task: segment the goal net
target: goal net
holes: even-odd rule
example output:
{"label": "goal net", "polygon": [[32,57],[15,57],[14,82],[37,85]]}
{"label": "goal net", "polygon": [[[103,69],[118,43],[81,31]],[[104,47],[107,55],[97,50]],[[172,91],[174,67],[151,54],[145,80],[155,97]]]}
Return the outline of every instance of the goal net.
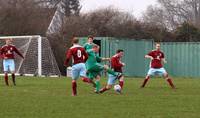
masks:
{"label": "goal net", "polygon": [[[0,46],[6,45],[5,44],[5,39],[11,38],[13,39],[13,43],[24,56],[24,59],[23,59],[19,56],[16,53],[15,56],[15,69],[17,74],[24,75],[43,76],[57,76],[61,75],[56,61],[52,51],[51,48],[50,44],[47,38],[42,38],[41,36],[37,35],[35,36],[10,36],[0,37]],[[1,62],[0,67],[0,73],[4,73],[3,72],[2,58],[0,61]]]}

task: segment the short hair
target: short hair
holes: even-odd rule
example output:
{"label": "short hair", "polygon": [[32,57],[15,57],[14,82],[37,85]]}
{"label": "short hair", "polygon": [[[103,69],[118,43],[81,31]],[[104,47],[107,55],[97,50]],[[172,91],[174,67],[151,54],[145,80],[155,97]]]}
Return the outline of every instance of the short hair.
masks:
{"label": "short hair", "polygon": [[94,39],[94,36],[93,35],[89,35],[88,38],[89,39],[90,38]]}
{"label": "short hair", "polygon": [[76,44],[79,43],[79,39],[77,37],[73,37],[72,39],[72,43]]}
{"label": "short hair", "polygon": [[155,42],[155,45],[159,44],[160,45],[162,44],[159,42]]}
{"label": "short hair", "polygon": [[124,52],[124,50],[120,49],[119,49],[115,52],[117,53]]}

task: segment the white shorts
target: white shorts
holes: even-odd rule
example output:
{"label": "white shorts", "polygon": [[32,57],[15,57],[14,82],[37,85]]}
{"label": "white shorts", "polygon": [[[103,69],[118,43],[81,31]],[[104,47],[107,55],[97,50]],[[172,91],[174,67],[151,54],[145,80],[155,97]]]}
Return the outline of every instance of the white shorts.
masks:
{"label": "white shorts", "polygon": [[13,72],[15,71],[15,64],[14,59],[5,59],[4,58],[3,63],[4,72],[10,72],[8,71]]}
{"label": "white shorts", "polygon": [[108,79],[107,84],[110,85],[114,85],[116,81],[117,80],[119,80],[115,78],[118,77],[110,74],[108,74]]}
{"label": "white shorts", "polygon": [[72,78],[73,80],[77,80],[80,76],[85,77],[86,77],[86,67],[84,63],[78,63],[80,64],[76,64],[72,66]]}
{"label": "white shorts", "polygon": [[159,69],[155,68],[150,68],[148,72],[148,75],[153,76],[157,75],[158,76],[162,76],[166,73],[167,73],[165,69],[163,68],[157,68]]}

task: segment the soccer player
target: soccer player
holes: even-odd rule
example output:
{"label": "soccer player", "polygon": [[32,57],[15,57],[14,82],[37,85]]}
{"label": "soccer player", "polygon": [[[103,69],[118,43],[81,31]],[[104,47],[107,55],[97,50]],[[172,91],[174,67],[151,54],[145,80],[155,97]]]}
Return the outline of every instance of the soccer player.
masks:
{"label": "soccer player", "polygon": [[15,73],[15,63],[14,61],[15,57],[15,53],[16,53],[21,57],[24,59],[24,57],[18,50],[13,44],[12,46],[12,39],[10,38],[11,39],[7,39],[5,40],[6,44],[5,45],[1,47],[0,52],[1,56],[3,59],[4,76],[5,82],[7,86],[9,86],[8,77],[8,72],[10,71],[12,75],[12,79],[14,86],[16,86]]}
{"label": "soccer player", "polygon": [[120,78],[122,76],[121,73],[115,72],[108,67],[108,65],[103,65],[98,62],[104,61],[108,61],[111,59],[109,58],[105,58],[99,57],[97,53],[99,52],[99,46],[95,44],[94,44],[91,50],[87,50],[88,56],[88,60],[86,61],[87,73],[88,77],[93,80],[94,79],[96,79],[96,91],[94,92],[99,93],[100,87],[100,72],[102,72],[104,70],[110,74],[114,76],[116,76],[116,78]]}
{"label": "soccer player", "polygon": [[72,96],[76,96],[77,94],[77,85],[76,81],[79,77],[80,75],[81,77],[83,81],[83,82],[92,83],[94,85],[95,83],[90,80],[90,79],[86,77],[86,71],[85,62],[88,58],[88,56],[84,48],[77,43],[79,43],[79,39],[77,37],[73,37],[72,42],[73,42],[73,46],[66,52],[66,58],[65,63],[64,63],[67,68],[67,66],[71,58],[73,58],[72,75]]}
{"label": "soccer player", "polygon": [[[121,58],[123,57],[124,51],[120,49],[119,49],[113,57],[112,55],[111,62],[111,68],[116,72],[122,73],[122,67],[126,66],[125,65],[125,63],[121,62]],[[109,75],[108,81],[106,86],[100,90],[100,93],[102,93],[112,88],[113,83],[114,85],[116,81],[116,79],[117,81],[116,76],[109,74],[108,77]],[[121,76],[119,79],[119,84],[121,87],[122,88],[123,88],[124,82],[124,76]]]}
{"label": "soccer player", "polygon": [[84,46],[82,47],[84,47],[86,51],[92,49],[92,45],[94,45],[93,41],[94,39],[95,38],[91,35],[89,36],[88,37],[88,42],[84,44]]}
{"label": "soccer player", "polygon": [[151,59],[150,68],[144,81],[141,87],[142,88],[144,88],[146,84],[150,78],[150,76],[154,76],[156,75],[163,76],[172,88],[176,88],[175,87],[172,81],[172,80],[169,76],[165,69],[164,68],[162,63],[167,63],[165,59],[164,53],[160,50],[160,45],[161,47],[160,43],[156,43],[155,45],[156,49],[150,52],[146,55],[145,54],[145,58]]}

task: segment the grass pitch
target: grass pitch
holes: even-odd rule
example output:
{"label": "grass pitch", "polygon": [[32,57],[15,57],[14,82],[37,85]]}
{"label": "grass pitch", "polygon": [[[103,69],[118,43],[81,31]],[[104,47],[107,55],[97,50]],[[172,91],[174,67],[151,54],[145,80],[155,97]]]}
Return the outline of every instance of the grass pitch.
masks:
{"label": "grass pitch", "polygon": [[[200,79],[180,78],[174,79],[174,82],[178,89],[173,91],[164,80],[159,78],[150,80],[146,88],[140,89],[139,87],[144,80],[140,78],[129,79],[131,78],[125,80],[125,86],[122,95],[117,94],[113,89],[103,94],[97,94],[93,93],[92,86],[84,83],[80,80],[78,82],[78,96],[74,97],[71,96],[71,80],[68,78],[47,78],[25,77],[17,77],[17,86],[5,86],[3,78],[1,76],[0,81],[0,118],[200,118]],[[101,83],[103,86],[106,82],[106,79],[102,79]]]}

